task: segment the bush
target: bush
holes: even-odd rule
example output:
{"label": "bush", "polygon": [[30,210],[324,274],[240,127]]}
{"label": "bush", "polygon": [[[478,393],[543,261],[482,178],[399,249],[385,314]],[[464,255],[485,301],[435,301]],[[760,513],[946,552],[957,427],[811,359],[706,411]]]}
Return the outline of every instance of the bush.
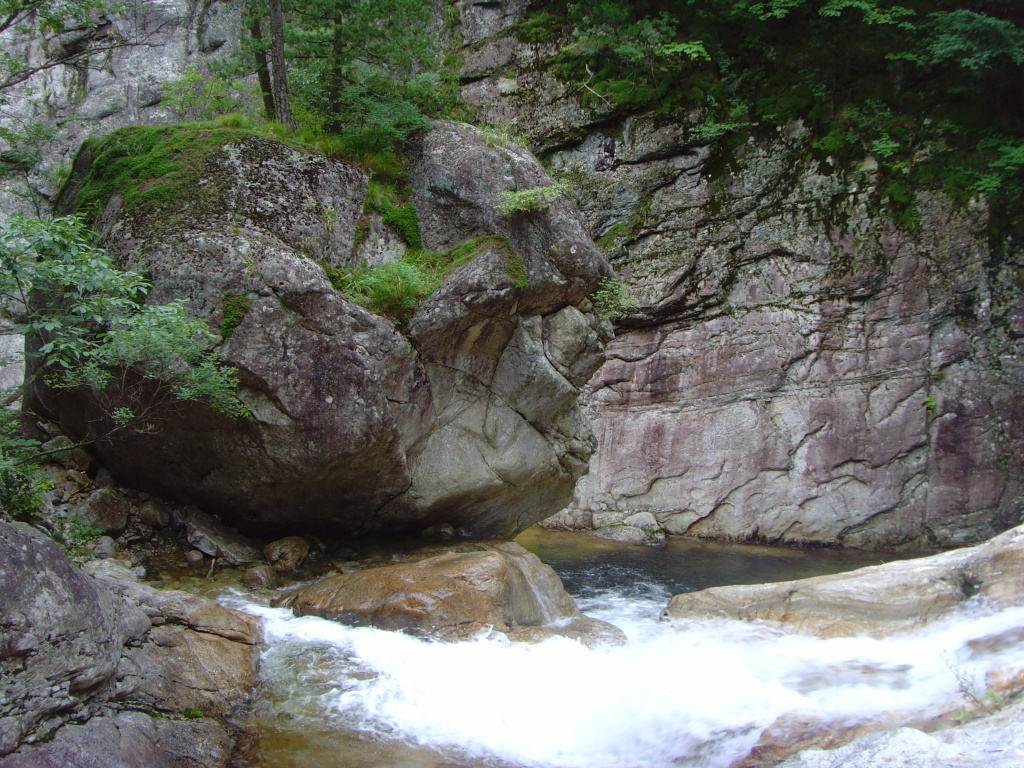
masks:
{"label": "bush", "polygon": [[541,210],[550,206],[553,202],[566,194],[571,189],[568,181],[560,181],[548,186],[500,193],[501,201],[494,209],[501,215],[511,215],[515,213]]}
{"label": "bush", "polygon": [[606,277],[600,280],[597,289],[591,297],[595,307],[596,314],[603,319],[614,320],[624,317],[639,308],[639,301],[631,295],[628,289],[621,281]]}

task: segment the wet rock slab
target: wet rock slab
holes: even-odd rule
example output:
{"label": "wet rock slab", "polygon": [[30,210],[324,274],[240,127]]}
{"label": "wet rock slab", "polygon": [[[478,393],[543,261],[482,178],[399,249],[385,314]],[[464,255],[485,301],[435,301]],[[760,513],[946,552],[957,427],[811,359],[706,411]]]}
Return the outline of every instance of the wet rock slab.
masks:
{"label": "wet rock slab", "polygon": [[841,574],[772,584],[721,587],[674,596],[662,614],[662,619],[675,621],[713,617],[768,621],[823,637],[851,636],[865,634],[877,637],[915,628],[946,616],[974,595],[990,599],[993,605],[1004,607],[1024,605],[1024,525],[1003,534],[982,545],[918,559],[892,562]]}
{"label": "wet rock slab", "polygon": [[487,630],[501,632],[513,640],[538,641],[558,634],[591,642],[622,642],[625,636],[612,625],[583,616],[553,570],[516,543],[506,542],[468,545],[413,561],[392,564],[335,575],[288,593],[274,604],[291,608],[297,616],[316,615],[343,623],[433,636],[448,640],[466,639]]}

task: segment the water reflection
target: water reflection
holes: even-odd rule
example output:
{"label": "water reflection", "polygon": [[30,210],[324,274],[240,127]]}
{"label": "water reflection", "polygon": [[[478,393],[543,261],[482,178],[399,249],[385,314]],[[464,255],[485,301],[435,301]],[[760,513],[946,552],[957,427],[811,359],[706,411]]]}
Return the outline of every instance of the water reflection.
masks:
{"label": "water reflection", "polygon": [[555,569],[570,593],[579,600],[613,588],[619,591],[635,588],[637,597],[647,597],[652,585],[658,585],[671,595],[719,586],[766,583],[837,573],[912,556],[901,553],[884,553],[863,551],[782,547],[765,545],[714,543],[683,537],[671,537],[660,546],[626,545],[583,533],[551,531],[534,526],[523,533],[515,540]]}

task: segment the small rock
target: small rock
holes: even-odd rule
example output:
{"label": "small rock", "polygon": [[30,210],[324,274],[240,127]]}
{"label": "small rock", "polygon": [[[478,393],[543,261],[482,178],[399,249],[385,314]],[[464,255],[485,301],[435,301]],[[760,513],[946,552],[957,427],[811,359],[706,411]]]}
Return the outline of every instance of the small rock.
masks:
{"label": "small rock", "polygon": [[140,507],[139,514],[139,518],[140,522],[155,529],[161,529],[171,524],[171,514],[165,506],[156,501],[151,500],[146,502]]}
{"label": "small rock", "polygon": [[624,543],[639,544],[654,544],[661,543],[664,539],[664,534],[660,532],[653,533],[631,525],[620,524],[597,529],[594,533],[600,537]]}
{"label": "small rock", "polygon": [[115,479],[108,469],[104,468],[100,468],[93,480],[93,485],[98,488],[108,487],[116,483]]}
{"label": "small rock", "polygon": [[264,553],[275,570],[282,571],[296,570],[309,552],[310,546],[303,538],[296,536],[290,536],[270,543],[264,549]]}
{"label": "small rock", "polygon": [[62,451],[50,456],[50,460],[65,468],[84,473],[88,470],[94,459],[81,448],[74,448],[74,442],[65,435],[61,435],[40,445],[43,451]]}
{"label": "small rock", "polygon": [[191,549],[185,555],[185,560],[190,564],[194,565],[204,561],[204,553],[196,549]]}
{"label": "small rock", "polygon": [[280,587],[280,580],[276,572],[271,566],[264,564],[260,564],[245,571],[242,576],[242,581],[247,584],[274,589]]}
{"label": "small rock", "polygon": [[87,524],[99,526],[105,533],[114,536],[122,534],[127,528],[131,506],[121,493],[111,488],[102,488],[89,496],[83,503],[77,506],[75,513],[82,517]]}
{"label": "small rock", "polygon": [[661,531],[661,527],[653,514],[649,512],[639,512],[625,518],[622,523],[626,525],[635,527],[647,532],[656,534]]}
{"label": "small rock", "polygon": [[145,541],[150,541],[153,537],[155,533],[155,529],[153,527],[143,523],[140,523],[137,528],[140,537]]}
{"label": "small rock", "polygon": [[232,531],[209,515],[195,508],[188,509],[186,521],[186,532],[189,543],[206,554],[223,559],[235,566],[260,560],[259,553],[246,538]]}
{"label": "small rock", "polygon": [[109,536],[102,536],[97,542],[92,552],[99,558],[104,559],[114,558],[117,553],[117,546],[115,541]]}

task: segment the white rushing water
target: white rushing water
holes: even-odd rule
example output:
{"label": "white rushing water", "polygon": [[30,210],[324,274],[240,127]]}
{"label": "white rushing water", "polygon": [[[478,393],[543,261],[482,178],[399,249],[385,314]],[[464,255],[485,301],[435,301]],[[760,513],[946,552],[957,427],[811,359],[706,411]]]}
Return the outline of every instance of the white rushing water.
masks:
{"label": "white rushing water", "polygon": [[1024,625],[1024,608],[992,613],[976,602],[956,618],[918,632],[884,640],[864,638],[822,639],[782,633],[755,623],[715,620],[674,627],[656,620],[669,595],[652,588],[644,599],[613,591],[579,601],[584,612],[620,626],[631,639],[625,646],[592,649],[560,637],[534,645],[514,644],[499,637],[449,645],[368,628],[351,628],[314,617],[294,618],[289,611],[235,601],[234,606],[265,618],[268,643],[263,674],[278,707],[294,720],[309,722],[431,748],[459,763],[561,768],[723,768],[747,753],[767,726],[784,714],[854,722],[887,711],[935,712],[939,703],[955,708],[965,686],[982,686],[986,671],[996,666],[1024,668],[1024,645],[1018,643],[984,656],[969,648],[968,641]]}

